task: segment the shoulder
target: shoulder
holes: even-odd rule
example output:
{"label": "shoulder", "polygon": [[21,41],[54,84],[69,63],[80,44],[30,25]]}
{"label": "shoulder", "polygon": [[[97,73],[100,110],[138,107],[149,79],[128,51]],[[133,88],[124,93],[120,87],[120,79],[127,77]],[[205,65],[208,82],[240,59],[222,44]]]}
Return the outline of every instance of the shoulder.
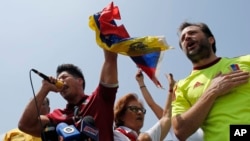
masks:
{"label": "shoulder", "polygon": [[13,129],[9,131],[5,134],[4,141],[15,140],[15,139],[22,140],[28,140],[33,137],[31,136],[30,135],[25,133],[21,131],[17,128],[16,128],[14,129]]}
{"label": "shoulder", "polygon": [[247,55],[241,55],[229,58],[230,57],[224,57],[221,59],[226,60],[240,60],[238,59],[243,60],[250,61],[250,54],[245,54]]}
{"label": "shoulder", "polygon": [[236,57],[239,58],[240,60],[244,60],[250,62],[250,54],[246,55],[243,55]]}
{"label": "shoulder", "polygon": [[145,131],[144,136],[146,137],[150,137],[153,141],[158,140],[160,140],[161,132],[161,128],[160,121],[159,121],[155,124],[154,125],[154,126],[149,129],[150,130]]}
{"label": "shoulder", "polygon": [[11,136],[12,135],[23,133],[22,131],[17,128],[13,128],[15,129],[12,129],[5,133],[7,134],[4,135],[8,136],[7,135]]}
{"label": "shoulder", "polygon": [[115,130],[113,131],[114,141],[129,141],[129,140],[124,134],[117,130]]}

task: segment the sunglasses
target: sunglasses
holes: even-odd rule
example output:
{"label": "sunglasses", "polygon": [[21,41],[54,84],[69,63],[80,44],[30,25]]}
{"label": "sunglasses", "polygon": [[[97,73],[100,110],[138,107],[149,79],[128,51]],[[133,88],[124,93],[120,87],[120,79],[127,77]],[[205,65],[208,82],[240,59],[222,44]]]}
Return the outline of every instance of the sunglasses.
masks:
{"label": "sunglasses", "polygon": [[140,111],[144,114],[146,114],[146,109],[137,107],[138,106],[129,106],[126,108],[135,113],[138,113]]}

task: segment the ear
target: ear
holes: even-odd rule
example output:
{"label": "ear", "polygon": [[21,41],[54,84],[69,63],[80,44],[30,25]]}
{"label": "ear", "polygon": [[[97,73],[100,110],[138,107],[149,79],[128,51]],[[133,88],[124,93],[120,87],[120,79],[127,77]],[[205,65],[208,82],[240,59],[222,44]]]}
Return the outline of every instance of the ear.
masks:
{"label": "ear", "polygon": [[81,78],[77,78],[78,84],[79,82],[82,86],[83,83],[83,80]]}
{"label": "ear", "polygon": [[212,37],[212,36],[208,38],[209,42],[211,45],[215,42],[214,37]]}

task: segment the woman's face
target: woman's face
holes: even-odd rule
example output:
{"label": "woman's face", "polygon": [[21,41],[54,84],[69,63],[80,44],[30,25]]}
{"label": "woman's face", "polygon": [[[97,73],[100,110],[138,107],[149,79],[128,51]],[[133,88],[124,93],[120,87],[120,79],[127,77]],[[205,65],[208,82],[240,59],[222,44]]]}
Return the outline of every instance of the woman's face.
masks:
{"label": "woman's face", "polygon": [[140,102],[136,100],[131,100],[133,101],[128,102],[124,116],[123,115],[122,119],[124,123],[124,127],[125,126],[136,131],[137,132],[141,131],[140,130],[143,126],[144,120],[144,116],[146,112],[146,111]]}

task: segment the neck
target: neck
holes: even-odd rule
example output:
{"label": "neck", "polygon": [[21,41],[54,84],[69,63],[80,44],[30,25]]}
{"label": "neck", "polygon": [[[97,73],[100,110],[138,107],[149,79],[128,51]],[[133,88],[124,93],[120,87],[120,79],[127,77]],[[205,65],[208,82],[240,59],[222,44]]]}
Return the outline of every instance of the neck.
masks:
{"label": "neck", "polygon": [[67,99],[68,103],[70,104],[74,104],[75,105],[79,103],[82,99],[82,97],[86,94],[82,93],[80,94],[78,94],[73,97],[70,98],[72,99]]}
{"label": "neck", "polygon": [[212,62],[218,59],[218,58],[220,58],[215,55],[212,55],[208,58],[206,58],[199,61],[195,63],[193,63],[193,67],[195,68],[204,66],[211,63]]}

